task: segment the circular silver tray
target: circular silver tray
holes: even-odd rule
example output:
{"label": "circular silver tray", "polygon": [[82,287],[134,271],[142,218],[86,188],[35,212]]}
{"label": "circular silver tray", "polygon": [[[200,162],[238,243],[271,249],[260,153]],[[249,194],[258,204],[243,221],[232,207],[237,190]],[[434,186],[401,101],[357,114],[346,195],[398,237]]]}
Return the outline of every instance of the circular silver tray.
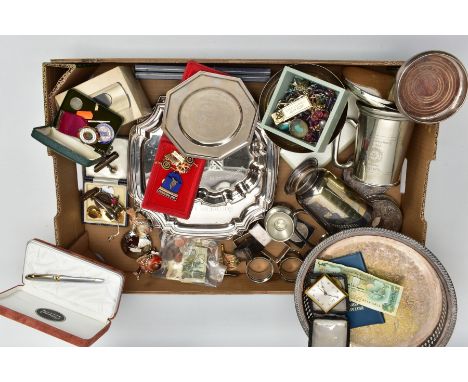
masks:
{"label": "circular silver tray", "polygon": [[[270,207],[274,199],[279,157],[279,150],[267,137],[261,128],[256,128],[252,142],[249,146],[244,148],[220,161],[214,160],[207,160],[191,216],[187,220],[148,210],[144,212],[152,222],[167,233],[201,237],[207,235],[213,238],[228,238],[244,232],[255,221],[262,219],[265,213]],[[155,106],[151,115],[133,127],[129,136],[129,159],[128,190],[136,208],[140,208],[162,132],[161,126],[164,109],[164,99]]]}
{"label": "circular silver tray", "polygon": [[398,312],[396,316],[385,315],[385,323],[351,329],[351,346],[446,346],[453,332],[457,314],[457,303],[454,287],[448,274],[438,259],[426,248],[411,238],[392,231],[376,228],[357,228],[337,233],[317,245],[306,258],[298,274],[294,292],[295,304],[299,320],[305,332],[309,330],[308,317],[311,313],[305,311],[303,285],[308,273],[313,268],[316,258],[330,259],[358,251],[362,253],[370,273],[403,286],[403,293]]}

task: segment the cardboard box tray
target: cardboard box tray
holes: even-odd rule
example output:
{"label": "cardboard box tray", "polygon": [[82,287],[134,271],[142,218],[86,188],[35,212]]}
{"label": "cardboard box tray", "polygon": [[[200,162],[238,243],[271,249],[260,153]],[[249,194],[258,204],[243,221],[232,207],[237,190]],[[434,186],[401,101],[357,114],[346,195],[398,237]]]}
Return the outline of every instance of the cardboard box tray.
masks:
{"label": "cardboard box tray", "polygon": [[[126,272],[125,293],[196,293],[219,294],[280,293],[292,293],[295,284],[282,281],[277,274],[272,280],[263,284],[254,284],[243,274],[237,277],[226,277],[219,287],[213,288],[157,279],[148,276],[142,277],[138,282],[132,273],[137,268],[134,260],[124,255],[120,247],[120,237],[108,243],[107,238],[116,228],[82,223],[80,194],[75,163],[49,151],[53,159],[57,199],[57,214],[55,218],[55,233],[57,245],[64,247],[94,259],[97,253],[108,264]],[[430,163],[435,157],[437,142],[438,124],[431,125],[416,125],[407,155],[407,172],[405,193],[401,195],[399,186],[393,187],[388,193],[400,203],[404,218],[402,232],[424,244],[427,226],[424,216],[426,189]],[[118,65],[132,65],[138,63],[165,63],[184,64],[188,59],[59,59],[43,64],[45,123],[51,123],[56,112],[54,98],[56,94],[69,89],[88,79],[93,75],[101,73]],[[197,61],[208,65],[257,66],[271,68],[273,74],[285,65],[304,64],[320,64],[340,75],[341,67],[350,65],[363,66],[382,71],[396,70],[402,62],[390,61],[315,61],[293,60],[202,60]],[[151,104],[155,104],[159,96],[178,84],[178,80],[142,80],[141,82]],[[292,170],[281,158],[275,201],[287,203],[295,207],[299,207],[294,197],[285,194],[283,190],[284,183]],[[258,101],[264,83],[246,83],[254,98]],[[317,241],[324,231],[319,228],[314,232],[313,240]],[[123,126],[120,135],[127,136],[131,126]],[[159,245],[158,232],[153,232],[154,244]],[[351,153],[351,149],[341,155],[346,159]],[[232,248],[232,242],[225,242],[227,249]],[[338,170],[329,166],[334,173],[341,174]],[[310,217],[313,226],[317,226]]]}

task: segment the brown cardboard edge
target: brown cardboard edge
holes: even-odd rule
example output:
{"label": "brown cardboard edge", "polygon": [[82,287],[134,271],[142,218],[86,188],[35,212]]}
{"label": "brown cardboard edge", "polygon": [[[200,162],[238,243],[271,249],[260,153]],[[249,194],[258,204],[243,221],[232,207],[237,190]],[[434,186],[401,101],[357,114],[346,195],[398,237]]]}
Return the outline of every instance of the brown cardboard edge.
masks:
{"label": "brown cardboard edge", "polygon": [[[70,239],[61,236],[59,228],[59,223],[63,216],[61,197],[63,189],[67,187],[72,189],[76,195],[75,199],[76,201],[74,209],[81,209],[79,190],[76,176],[74,176],[72,182],[61,182],[59,174],[60,171],[67,167],[70,168],[70,173],[76,173],[76,164],[69,160],[50,150],[48,150],[48,154],[53,158],[54,178],[56,193],[56,201],[57,211],[54,220],[54,225],[56,244],[62,247],[67,247],[70,243]],[[75,226],[75,232],[79,232],[74,236],[79,236],[85,230],[81,220],[81,215],[80,213],[75,222],[68,222]]]}
{"label": "brown cardboard edge", "polygon": [[[53,119],[53,113],[51,107],[51,103],[49,99],[49,94],[53,93],[54,89],[60,86],[70,74],[76,67],[76,64],[68,63],[46,63],[48,62],[42,64],[42,73],[43,89],[44,109],[45,123],[46,125],[51,123]],[[48,67],[63,68],[65,71],[60,77],[57,81],[52,87],[48,86],[49,84],[49,79],[47,71]]]}
{"label": "brown cardboard edge", "polygon": [[[221,285],[215,287],[193,284],[186,284],[171,280],[158,279],[150,275],[143,274],[138,281],[132,271],[124,271],[125,281],[123,288],[123,293],[130,294],[166,294],[189,295],[240,295],[263,294],[293,294],[294,283],[287,283],[281,280],[278,274],[275,274],[269,282],[261,284],[256,284],[247,279],[247,275],[243,274],[236,277],[230,277],[226,276]],[[86,232],[70,246],[70,250],[74,253],[78,252],[83,253],[85,257],[91,259],[99,265],[104,264],[99,261],[92,259],[93,252],[89,247],[89,234]],[[135,261],[135,270],[138,267]],[[241,277],[243,282],[239,283]],[[250,287],[246,289],[246,284]],[[114,267],[108,266],[112,269]]]}
{"label": "brown cardboard edge", "polygon": [[[231,59],[200,59],[199,61],[203,63],[217,63],[260,64],[279,65],[301,63],[308,64],[345,65],[378,66],[400,66],[403,61],[371,61],[349,60],[276,60],[269,59],[267,60]],[[195,291],[176,288],[159,289],[155,290],[151,288],[141,288],[140,284],[136,286],[132,282],[128,282],[127,277],[125,282],[124,293],[191,294],[280,294],[284,293],[288,295],[292,291],[272,290],[268,286],[264,290],[227,290],[218,290],[218,288],[209,288],[212,290]],[[119,64],[146,63],[184,63],[189,60],[180,58],[174,59],[170,59],[146,58],[142,59],[112,58],[105,58],[103,59],[63,59],[53,60],[49,65],[56,63],[92,63],[96,64],[105,63],[118,65]],[[430,159],[425,167],[424,176],[425,178],[423,188],[421,208],[419,212],[421,228],[421,232],[414,238],[423,243],[424,243],[427,229],[427,224],[424,218],[424,212],[426,193],[430,163]],[[432,150],[432,159],[435,159],[435,154],[437,147],[437,132],[433,139]],[[75,241],[81,240],[83,236],[75,236]],[[421,189],[422,182],[417,186]],[[130,271],[124,274],[130,274]],[[67,247],[71,245],[70,242]]]}
{"label": "brown cardboard edge", "polygon": [[[46,124],[51,124],[53,120],[56,109],[55,97],[58,93],[62,92],[64,87],[68,88],[72,88],[77,85],[76,78],[76,72],[84,72],[91,76],[96,69],[97,65],[74,63],[52,63],[43,63],[43,93],[45,105],[45,110]],[[48,74],[50,68],[58,68],[62,70],[62,74],[57,78],[55,75],[55,81],[51,79]]]}
{"label": "brown cardboard edge", "polygon": [[[424,178],[422,181],[416,182],[417,187],[407,191],[402,196],[402,204],[406,203],[408,198],[413,198],[419,195],[418,205],[419,215],[413,217],[418,219],[417,223],[423,225],[420,233],[413,231],[413,226],[416,221],[404,219],[404,221],[402,230],[409,236],[423,244],[425,243],[427,232],[427,222],[425,218],[425,208],[427,193],[427,189],[431,162],[436,159],[436,153],[438,141],[439,124],[429,124],[427,125],[415,125],[413,133],[413,137],[418,136],[425,135],[431,139],[432,143],[432,147],[424,147],[419,148],[413,145],[412,144],[413,152],[407,152],[408,164],[408,170],[415,165],[416,161],[424,161]],[[417,150],[417,157],[412,153]]]}
{"label": "brown cardboard edge", "polygon": [[424,231],[421,242],[423,244],[425,244],[427,233],[427,222],[425,218],[425,210],[427,195],[427,191],[429,178],[430,168],[432,161],[436,160],[436,156],[438,143],[439,130],[440,126],[439,124],[434,124],[434,144],[433,151],[428,161],[426,166],[425,177],[425,181],[423,187],[423,197],[421,202],[420,217],[424,225]]}

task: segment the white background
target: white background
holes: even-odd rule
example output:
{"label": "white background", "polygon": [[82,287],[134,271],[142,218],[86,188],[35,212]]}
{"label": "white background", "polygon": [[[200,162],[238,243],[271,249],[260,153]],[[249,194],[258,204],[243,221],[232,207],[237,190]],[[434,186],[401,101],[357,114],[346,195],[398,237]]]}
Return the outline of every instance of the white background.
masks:
{"label": "white background", "polygon": [[[30,137],[31,129],[44,123],[41,63],[51,58],[88,57],[173,57],[204,58],[263,58],[404,60],[421,51],[433,49],[445,50],[456,55],[468,66],[468,37],[352,37],[155,37],[117,37],[0,37],[0,169],[1,178],[0,203],[0,290],[7,289],[20,282],[26,241],[35,237],[54,242],[53,219],[56,212],[55,193],[51,161],[42,145]],[[306,338],[297,320],[292,296],[225,296],[123,295],[119,312],[110,330],[96,345],[113,346],[306,346]],[[468,251],[468,205],[467,200],[468,180],[467,170],[468,105],[441,126],[436,161],[431,164],[425,215],[428,222],[427,245],[443,263],[453,280],[459,301],[458,322],[450,346],[468,346]],[[63,346],[67,344],[0,316],[0,346]]]}

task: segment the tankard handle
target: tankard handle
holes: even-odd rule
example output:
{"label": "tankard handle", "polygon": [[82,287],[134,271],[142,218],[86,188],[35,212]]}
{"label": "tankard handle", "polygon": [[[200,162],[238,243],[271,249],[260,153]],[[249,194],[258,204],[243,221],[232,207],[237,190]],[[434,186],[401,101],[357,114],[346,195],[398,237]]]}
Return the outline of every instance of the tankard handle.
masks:
{"label": "tankard handle", "polygon": [[[334,140],[333,143],[333,161],[335,166],[341,169],[346,169],[352,167],[354,164],[354,160],[347,160],[349,161],[343,164],[338,161],[339,148],[339,144],[341,135],[341,130],[340,132]],[[358,123],[352,119],[347,117],[346,122],[350,123],[356,130],[358,126]]]}

